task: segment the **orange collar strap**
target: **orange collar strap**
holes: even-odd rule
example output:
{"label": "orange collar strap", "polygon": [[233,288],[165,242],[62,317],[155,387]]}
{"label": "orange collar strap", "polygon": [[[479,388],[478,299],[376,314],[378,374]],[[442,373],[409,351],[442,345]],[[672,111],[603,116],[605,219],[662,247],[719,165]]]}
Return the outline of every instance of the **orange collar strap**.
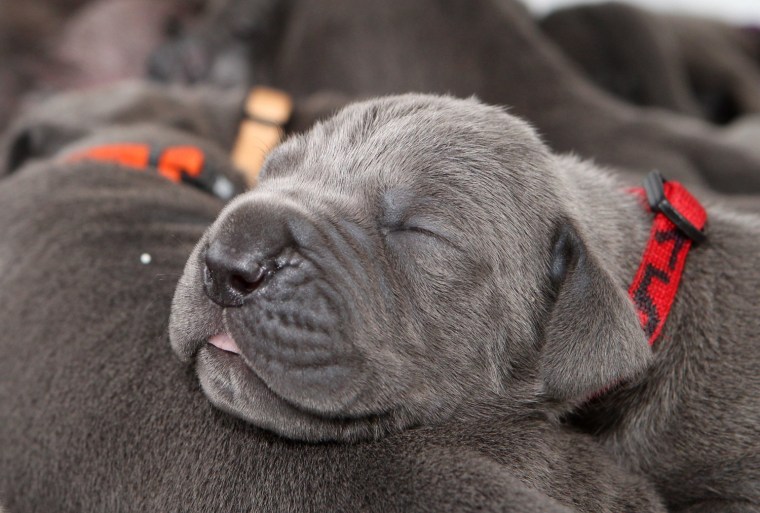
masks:
{"label": "orange collar strap", "polygon": [[244,118],[241,123],[232,155],[232,159],[235,166],[244,173],[249,186],[254,187],[258,180],[258,176],[264,161],[269,152],[280,143],[284,135],[284,128],[290,119],[293,109],[293,103],[291,97],[283,91],[266,87],[255,87],[249,93],[246,99],[244,110]]}
{"label": "orange collar strap", "polygon": [[235,193],[235,186],[225,177],[206,166],[205,154],[199,148],[192,146],[183,146],[155,147],[147,144],[131,143],[117,143],[92,147],[74,153],[66,157],[66,162],[94,161],[107,162],[139,171],[155,170],[163,177],[175,183],[187,183],[212,194],[224,200],[230,199]]}

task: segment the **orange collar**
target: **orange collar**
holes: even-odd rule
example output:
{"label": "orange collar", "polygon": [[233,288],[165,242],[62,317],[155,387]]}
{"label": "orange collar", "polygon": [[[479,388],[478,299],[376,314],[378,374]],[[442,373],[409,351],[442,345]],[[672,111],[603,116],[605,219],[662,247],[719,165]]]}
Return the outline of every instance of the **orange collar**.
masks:
{"label": "orange collar", "polygon": [[[148,144],[132,143],[114,143],[89,148],[74,153],[66,157],[67,162],[76,162],[86,160],[109,162],[140,171],[155,170],[163,177],[176,183],[189,183],[226,201],[234,195],[236,189],[230,180],[207,166],[203,151],[193,146],[154,147]],[[291,116],[293,108],[292,98],[285,92],[265,87],[255,87],[248,94],[244,108],[244,117],[241,123],[232,156],[233,165],[244,173],[248,186],[256,186],[259,172],[268,153],[281,142],[284,135],[284,128]]]}
{"label": "orange collar", "polygon": [[179,146],[157,147],[146,144],[134,143],[116,143],[91,147],[74,153],[66,157],[66,162],[97,161],[112,163],[138,171],[156,170],[162,177],[176,183],[186,183],[212,194],[225,201],[231,198],[236,192],[234,184],[224,176],[206,165],[206,159],[202,150],[193,146]]}

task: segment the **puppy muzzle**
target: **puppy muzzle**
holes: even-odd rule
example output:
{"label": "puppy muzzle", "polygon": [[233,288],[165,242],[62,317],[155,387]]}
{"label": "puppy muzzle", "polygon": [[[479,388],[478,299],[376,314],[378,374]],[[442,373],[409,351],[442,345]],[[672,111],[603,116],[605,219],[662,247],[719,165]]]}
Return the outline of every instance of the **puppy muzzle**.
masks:
{"label": "puppy muzzle", "polygon": [[[209,299],[224,309],[225,325],[246,363],[271,390],[285,400],[310,412],[328,415],[341,414],[360,392],[362,361],[352,341],[350,331],[352,315],[350,306],[341,291],[346,287],[324,255],[330,252],[326,245],[315,244],[321,230],[301,212],[286,205],[249,201],[228,212],[211,233],[204,252],[200,257],[202,286]],[[303,234],[310,234],[311,240],[303,240]]]}

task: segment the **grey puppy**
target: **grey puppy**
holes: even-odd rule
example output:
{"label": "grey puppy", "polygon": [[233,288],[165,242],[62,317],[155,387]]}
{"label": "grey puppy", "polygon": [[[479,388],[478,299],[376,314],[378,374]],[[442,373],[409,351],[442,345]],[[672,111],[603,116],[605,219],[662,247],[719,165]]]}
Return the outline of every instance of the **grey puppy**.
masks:
{"label": "grey puppy", "polygon": [[222,150],[181,132],[145,125],[122,128],[112,127],[66,145],[57,154],[25,167],[0,181],[0,233],[0,348],[0,496],[10,512],[116,512],[311,511],[424,512],[485,511],[494,512],[664,511],[651,486],[617,465],[588,437],[567,433],[532,400],[480,408],[458,422],[414,430],[370,444],[297,444],[272,435],[213,409],[198,388],[196,376],[171,354],[166,327],[172,295],[188,254],[222,207],[222,202],[188,187],[174,185],[150,173],[140,173],[104,163],[68,163],[66,158],[90,145],[131,142],[158,145],[200,145],[217,171],[231,178],[234,172],[215,156]]}
{"label": "grey puppy", "polygon": [[[235,54],[250,54],[231,67],[238,71],[250,66],[250,74],[242,73],[242,85],[267,84],[282,88],[298,98],[324,91],[337,92],[354,99],[377,95],[416,92],[452,94],[463,98],[474,94],[488,103],[512,106],[513,112],[534,124],[554,151],[575,152],[604,164],[645,173],[655,168],[668,172],[672,177],[709,186],[724,192],[745,194],[760,191],[760,164],[750,152],[720,140],[719,131],[697,120],[669,113],[637,108],[611,97],[586,79],[539,28],[525,8],[515,0],[403,0],[222,0],[199,28],[184,35],[180,41],[159,51],[157,61],[166,63],[168,80],[187,78],[205,83],[214,80],[216,64],[227,69]],[[181,61],[197,62],[197,54],[203,54],[208,72],[188,75]]]}
{"label": "grey puppy", "polygon": [[674,511],[757,511],[760,507],[759,358],[757,332],[759,219],[709,204],[708,242],[690,252],[681,288],[660,341],[652,352],[626,292],[641,259],[653,218],[621,184],[589,163],[551,154],[527,125],[499,109],[471,101],[409,95],[355,105],[274,151],[265,165],[259,187],[231,202],[197,245],[176,291],[170,328],[172,346],[181,357],[194,361],[203,389],[215,405],[259,426],[296,439],[349,441],[468,415],[480,401],[519,402],[530,397],[548,411],[566,412],[616,384],[618,388],[597,398],[577,419],[629,465],[651,476]]}

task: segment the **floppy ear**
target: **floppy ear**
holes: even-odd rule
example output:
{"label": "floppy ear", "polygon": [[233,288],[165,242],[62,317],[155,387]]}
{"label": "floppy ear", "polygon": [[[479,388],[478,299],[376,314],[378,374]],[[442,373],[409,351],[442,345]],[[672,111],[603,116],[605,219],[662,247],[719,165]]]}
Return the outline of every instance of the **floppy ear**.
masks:
{"label": "floppy ear", "polygon": [[652,357],[651,351],[632,304],[628,298],[626,291],[616,286],[610,274],[588,249],[577,230],[569,223],[564,223],[558,230],[554,243],[550,276],[556,295],[545,329],[545,338],[541,360],[541,374],[547,395],[560,400],[582,400],[610,386],[632,377],[646,368]]}
{"label": "floppy ear", "polygon": [[16,126],[9,130],[0,147],[0,176],[11,174],[20,168],[29,161],[52,156],[67,144],[84,136],[89,131],[85,128],[46,122],[38,122],[33,124],[24,124]]}

